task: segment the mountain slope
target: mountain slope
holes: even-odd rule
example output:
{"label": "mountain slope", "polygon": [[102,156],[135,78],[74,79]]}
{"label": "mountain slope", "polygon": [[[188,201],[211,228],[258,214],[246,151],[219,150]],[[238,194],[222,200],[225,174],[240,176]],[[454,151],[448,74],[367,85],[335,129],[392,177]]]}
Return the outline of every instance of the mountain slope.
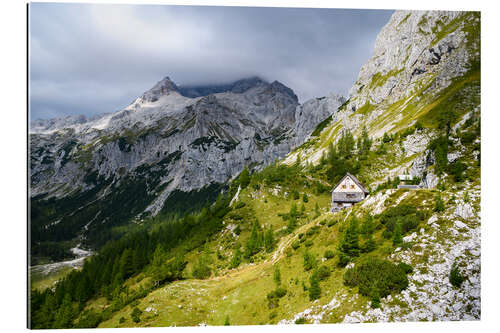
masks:
{"label": "mountain slope", "polygon": [[[243,172],[231,182],[227,191],[216,203],[197,214],[185,216],[175,221],[165,220],[109,245],[89,260],[88,265],[56,286],[56,290],[32,297],[40,315],[54,301],[62,308],[64,291],[79,310],[65,322],[65,327],[103,327],[327,323],[387,321],[479,320],[481,316],[480,278],[480,195],[481,187],[480,166],[481,122],[480,117],[479,14],[466,12],[419,12],[397,11],[379,35],[374,56],[363,68],[348,100],[330,117],[325,117],[302,144],[281,160],[252,173]],[[371,193],[364,201],[340,212],[330,213],[331,188],[347,171],[355,175]],[[295,109],[295,120],[300,119],[300,110],[330,110],[328,98],[311,101]],[[401,174],[411,174],[418,189],[398,188]],[[39,327],[49,327],[57,320],[40,316],[35,321]],[[93,292],[83,296],[71,291],[82,285]]]}

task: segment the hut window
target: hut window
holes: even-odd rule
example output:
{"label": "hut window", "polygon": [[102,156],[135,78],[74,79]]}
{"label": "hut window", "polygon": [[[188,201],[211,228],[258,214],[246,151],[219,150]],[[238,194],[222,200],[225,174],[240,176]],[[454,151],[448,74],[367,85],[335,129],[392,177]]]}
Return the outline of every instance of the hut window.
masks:
{"label": "hut window", "polygon": [[342,186],[342,189],[346,189],[346,185],[344,183]]}
{"label": "hut window", "polygon": [[356,187],[354,185],[350,185],[350,189],[354,189]]}
{"label": "hut window", "polygon": [[353,198],[356,196],[353,194],[349,194],[351,193],[345,195],[347,196],[345,197],[349,198]]}

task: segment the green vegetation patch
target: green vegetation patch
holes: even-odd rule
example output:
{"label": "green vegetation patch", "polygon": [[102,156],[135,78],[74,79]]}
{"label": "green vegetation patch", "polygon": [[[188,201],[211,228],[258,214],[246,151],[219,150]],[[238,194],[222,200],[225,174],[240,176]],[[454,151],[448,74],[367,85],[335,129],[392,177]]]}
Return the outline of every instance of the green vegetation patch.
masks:
{"label": "green vegetation patch", "polygon": [[401,266],[386,260],[368,256],[364,258],[353,268],[348,269],[344,275],[344,284],[350,287],[357,287],[360,294],[371,297],[373,299],[381,298],[393,293],[398,293],[405,289],[409,284],[406,272],[408,272],[408,265]]}

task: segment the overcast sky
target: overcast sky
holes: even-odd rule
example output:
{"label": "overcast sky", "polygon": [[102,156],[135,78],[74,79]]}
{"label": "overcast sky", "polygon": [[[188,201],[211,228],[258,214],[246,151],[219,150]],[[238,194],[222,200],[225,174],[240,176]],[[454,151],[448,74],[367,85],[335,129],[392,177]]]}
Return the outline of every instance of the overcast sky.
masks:
{"label": "overcast sky", "polygon": [[30,105],[31,119],[58,117],[77,114],[92,115],[120,110],[167,75],[178,85],[223,83],[245,77],[256,75],[270,81],[277,80],[293,89],[301,102],[333,92],[346,96],[362,65],[371,56],[377,34],[390,18],[392,11],[372,10],[310,9],[231,7],[198,7],[155,5],[105,5],[37,3],[30,5]]}

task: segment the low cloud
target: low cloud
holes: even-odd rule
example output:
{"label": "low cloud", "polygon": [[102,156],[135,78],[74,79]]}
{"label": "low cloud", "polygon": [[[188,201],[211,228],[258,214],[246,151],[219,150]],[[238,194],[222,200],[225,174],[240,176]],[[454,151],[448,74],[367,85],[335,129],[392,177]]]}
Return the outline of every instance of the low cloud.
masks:
{"label": "low cloud", "polygon": [[179,85],[221,83],[256,74],[268,80],[277,80],[294,89],[301,102],[333,92],[347,94],[362,65],[371,56],[377,34],[390,17],[392,11],[370,10],[311,9],[234,7],[203,7],[148,5],[108,5],[36,3],[30,5],[30,107],[32,119],[57,117],[74,114],[92,115],[121,109],[165,76],[169,76]]}

